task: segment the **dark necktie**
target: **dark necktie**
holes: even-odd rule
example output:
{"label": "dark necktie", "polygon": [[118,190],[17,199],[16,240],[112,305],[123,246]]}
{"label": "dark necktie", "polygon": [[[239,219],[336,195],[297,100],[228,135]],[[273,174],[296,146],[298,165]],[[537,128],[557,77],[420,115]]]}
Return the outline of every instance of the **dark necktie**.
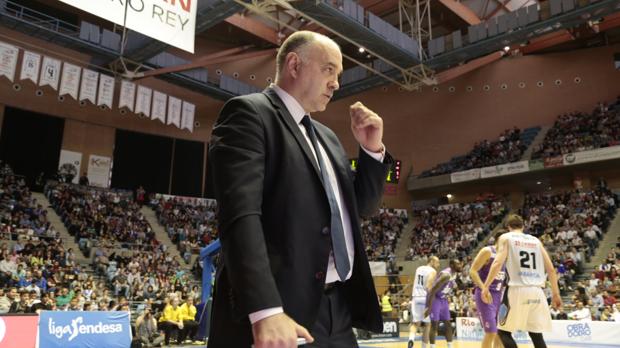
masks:
{"label": "dark necktie", "polygon": [[334,191],[331,185],[324,161],[320,153],[316,133],[314,127],[309,116],[305,115],[301,122],[305,128],[309,138],[315,151],[319,166],[323,185],[329,202],[331,214],[331,231],[332,247],[335,265],[340,280],[344,282],[350,270],[350,266],[342,223],[342,220]]}

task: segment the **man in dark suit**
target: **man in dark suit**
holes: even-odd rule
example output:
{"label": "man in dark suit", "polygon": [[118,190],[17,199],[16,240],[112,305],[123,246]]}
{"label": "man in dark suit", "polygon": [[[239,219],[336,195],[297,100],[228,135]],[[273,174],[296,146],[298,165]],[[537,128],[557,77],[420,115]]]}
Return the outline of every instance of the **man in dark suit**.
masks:
{"label": "man in dark suit", "polygon": [[382,331],[382,321],[376,294],[361,236],[359,216],[375,213],[383,191],[383,185],[391,159],[382,143],[383,121],[379,116],[358,102],[350,107],[351,130],[360,147],[357,171],[352,173],[347,155],[335,134],[327,127],[309,117],[310,113],[324,111],[338,85],[338,76],[342,71],[342,57],[338,45],[324,35],[303,31],[291,35],[278,51],[276,83],[263,92],[230,99],[223,108],[213,130],[208,159],[214,192],[219,205],[219,219],[223,261],[217,272],[208,348],[231,347],[297,347],[297,337],[303,337],[315,347],[357,347],[351,326],[374,331]]}

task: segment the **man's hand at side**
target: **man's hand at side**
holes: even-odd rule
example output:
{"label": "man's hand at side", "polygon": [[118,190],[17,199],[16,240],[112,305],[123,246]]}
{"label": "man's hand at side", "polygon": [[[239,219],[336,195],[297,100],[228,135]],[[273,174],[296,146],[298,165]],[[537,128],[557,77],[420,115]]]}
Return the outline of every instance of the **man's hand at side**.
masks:
{"label": "man's hand at side", "polygon": [[279,313],[256,322],[252,325],[252,329],[254,341],[254,347],[259,348],[297,348],[297,337],[305,338],[308,343],[312,343],[314,340],[307,330],[307,329],[298,324],[284,313]]}

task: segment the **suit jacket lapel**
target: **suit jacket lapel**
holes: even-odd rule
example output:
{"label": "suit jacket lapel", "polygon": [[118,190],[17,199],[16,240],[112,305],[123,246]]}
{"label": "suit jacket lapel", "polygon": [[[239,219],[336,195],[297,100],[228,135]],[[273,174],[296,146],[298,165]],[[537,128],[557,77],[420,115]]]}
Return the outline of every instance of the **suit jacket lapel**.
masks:
{"label": "suit jacket lapel", "polygon": [[263,92],[278,111],[279,116],[288,129],[293,135],[296,141],[301,148],[307,159],[311,164],[319,180],[322,181],[317,162],[304,136],[288,110],[277,94],[273,89],[269,88]]}

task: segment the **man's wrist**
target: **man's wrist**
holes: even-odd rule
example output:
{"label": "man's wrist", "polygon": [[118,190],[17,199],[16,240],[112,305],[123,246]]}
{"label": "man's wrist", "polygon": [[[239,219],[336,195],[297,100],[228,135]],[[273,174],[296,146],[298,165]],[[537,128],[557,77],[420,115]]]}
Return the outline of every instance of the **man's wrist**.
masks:
{"label": "man's wrist", "polygon": [[249,319],[251,323],[252,324],[253,324],[261,320],[274,315],[278,314],[283,313],[283,307],[273,307],[275,308],[270,308],[251,313],[249,315]]}

